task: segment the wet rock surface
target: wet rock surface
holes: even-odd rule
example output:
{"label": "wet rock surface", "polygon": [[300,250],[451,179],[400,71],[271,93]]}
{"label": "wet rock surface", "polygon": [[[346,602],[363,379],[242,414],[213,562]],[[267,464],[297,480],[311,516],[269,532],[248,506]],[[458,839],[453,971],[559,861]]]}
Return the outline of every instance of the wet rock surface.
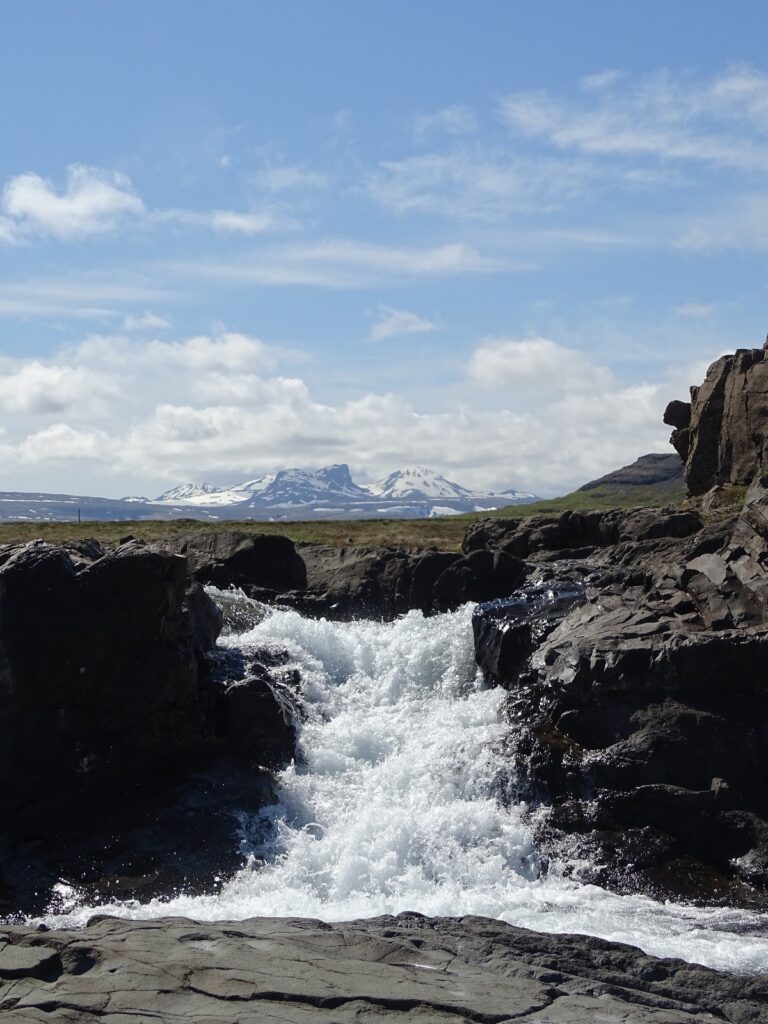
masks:
{"label": "wet rock surface", "polygon": [[222,532],[182,537],[173,542],[174,550],[187,558],[191,574],[198,581],[222,587],[237,587],[253,599],[292,607],[304,615],[342,620],[363,617],[390,619],[416,608],[427,614],[452,609],[468,601],[487,601],[507,595],[521,583],[528,572],[522,560],[510,552],[478,550],[463,553],[349,546],[338,548],[316,544],[297,544],[282,536]]}
{"label": "wet rock surface", "polygon": [[757,480],[739,517],[688,532],[691,519],[680,532],[680,516],[656,511],[656,520],[627,512],[596,515],[588,529],[604,534],[609,526],[614,543],[595,546],[586,558],[562,558],[550,547],[571,535],[573,516],[549,529],[511,524],[507,535],[502,521],[479,524],[467,535],[470,546],[481,540],[501,551],[523,542],[535,566],[528,582],[511,600],[478,608],[474,623],[477,661],[490,680],[509,689],[506,713],[512,727],[507,742],[515,793],[550,810],[536,820],[540,839],[554,856],[582,857],[596,866],[588,873],[592,880],[623,891],[640,889],[664,896],[764,902],[768,878],[768,693],[764,676],[768,658],[766,489]]}
{"label": "wet rock surface", "polygon": [[496,1024],[519,1019],[547,1024],[652,1024],[718,1021],[756,1024],[768,1020],[768,978],[740,979],[677,960],[660,960],[631,947],[580,936],[543,935],[479,917],[429,919],[413,913],[334,925],[303,919],[261,919],[223,923],[202,923],[181,919],[134,921],[95,917],[83,931],[39,931],[10,927],[0,928],[0,1012],[9,1024],[116,1022],[131,1024],[153,1020],[202,1022],[348,1022],[394,1020]]}

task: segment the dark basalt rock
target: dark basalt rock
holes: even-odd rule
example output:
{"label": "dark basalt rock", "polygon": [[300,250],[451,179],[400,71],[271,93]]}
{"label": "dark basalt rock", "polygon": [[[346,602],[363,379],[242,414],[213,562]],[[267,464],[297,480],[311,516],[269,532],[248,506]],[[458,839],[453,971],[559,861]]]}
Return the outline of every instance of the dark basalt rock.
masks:
{"label": "dark basalt rock", "polygon": [[487,519],[474,522],[467,529],[463,542],[463,550],[468,553],[485,549],[510,553],[520,558],[529,558],[545,553],[557,552],[559,557],[590,557],[596,550],[628,542],[634,543],[665,538],[684,538],[698,532],[702,527],[702,520],[695,511],[672,509],[638,508],[639,509],[583,512],[566,511],[558,516],[539,516],[523,520]]}
{"label": "dark basalt rock", "polygon": [[82,803],[124,786],[133,787],[194,753],[206,732],[208,694],[199,668],[204,649],[216,638],[217,617],[204,594],[193,589],[188,596],[185,560],[164,551],[129,545],[88,563],[74,563],[67,550],[36,543],[4,551],[0,572],[0,778],[4,792],[4,814],[17,816],[65,813],[67,805]]}
{"label": "dark basalt rock", "polygon": [[315,544],[294,545],[288,538],[235,532],[202,534],[176,540],[174,549],[187,557],[191,572],[197,580],[223,587],[236,586],[256,600],[287,605],[304,614],[342,619],[364,616],[390,619],[416,608],[427,614],[456,607],[465,601],[488,600],[510,594],[524,579],[527,570],[521,560],[507,552],[476,552],[465,557],[448,552],[359,547],[336,548]]}
{"label": "dark basalt rock", "polygon": [[[768,887],[768,697],[764,667],[768,660],[768,524],[766,491],[757,481],[739,518],[699,529],[687,537],[653,537],[596,548],[588,562],[581,562],[583,596],[563,608],[557,600],[558,587],[574,587],[573,562],[547,562],[552,605],[543,600],[538,586],[528,583],[512,601],[478,608],[474,623],[477,660],[491,681],[508,687],[509,748],[516,793],[552,808],[542,839],[554,847],[575,837],[602,867],[595,880],[622,888],[643,887],[679,896],[670,864],[688,863],[687,895],[705,897],[727,893],[749,899],[739,884]],[[467,538],[509,547],[504,529],[487,525]],[[617,512],[609,520],[613,537],[627,537]],[[636,850],[637,835],[650,836],[641,868]],[[549,608],[558,610],[553,624]]]}
{"label": "dark basalt rock", "polygon": [[96,916],[83,931],[36,931],[15,926],[0,929],[0,1009],[9,1024],[43,1020],[56,1024],[117,1024],[124,1021],[183,1019],[193,1024],[235,1020],[247,1024],[272,1020],[295,1024],[422,1020],[434,1023],[536,1021],[542,1024],[594,1024],[599,1021],[624,1021],[630,1024],[703,1024],[718,1021],[734,1024],[759,1024],[768,1020],[768,982],[765,977],[738,978],[679,960],[653,958],[630,946],[577,935],[544,935],[480,917],[430,919],[411,913],[332,925],[305,919],[261,919],[223,923],[199,923],[180,918],[137,922]]}
{"label": "dark basalt rock", "polygon": [[522,560],[507,551],[475,551],[451,564],[437,579],[433,586],[434,603],[439,608],[450,608],[469,601],[489,601],[512,594],[527,576],[528,568]]}
{"label": "dark basalt rock", "polygon": [[[288,698],[298,684],[280,653],[258,655],[236,664],[214,649],[224,618],[198,582],[190,581],[184,557],[133,541],[108,553],[88,541],[62,548],[38,542],[0,549],[0,824],[0,905],[9,910],[43,907],[57,878],[70,878],[82,885],[109,875],[131,877],[148,892],[163,893],[196,875],[212,884],[214,852],[222,872],[231,861],[235,794],[244,795],[236,780],[244,769],[254,781],[240,811],[266,798],[254,767],[285,765],[295,754],[294,703]],[[186,806],[190,800],[209,820],[204,843],[189,841]],[[223,796],[211,780],[226,762],[232,785]]]}
{"label": "dark basalt rock", "polygon": [[171,544],[173,550],[186,557],[192,577],[202,583],[224,588],[235,586],[248,592],[251,587],[271,592],[305,589],[306,573],[303,561],[297,554],[293,542],[288,538],[278,535],[218,530],[183,536]]}
{"label": "dark basalt rock", "polygon": [[689,495],[700,496],[714,487],[726,484],[748,486],[763,469],[766,440],[768,433],[768,353],[764,347],[760,349],[740,349],[734,354],[723,356],[710,366],[704,384],[691,388],[691,403],[676,401],[669,404],[664,415],[664,422],[675,427],[670,441],[685,462],[685,477]]}
{"label": "dark basalt rock", "polygon": [[532,653],[557,626],[570,609],[584,600],[584,581],[577,579],[562,578],[556,582],[534,582],[518,590],[515,596],[479,604],[475,611],[472,621],[477,663],[483,670],[488,680],[508,688],[513,687],[521,670]]}
{"label": "dark basalt rock", "polygon": [[296,722],[305,716],[298,670],[290,666],[288,653],[277,650],[263,650],[246,658],[241,651],[223,650],[216,653],[213,675],[222,684],[217,690],[217,715],[216,732],[224,741],[228,750],[262,766],[272,768],[284,766],[296,756]]}

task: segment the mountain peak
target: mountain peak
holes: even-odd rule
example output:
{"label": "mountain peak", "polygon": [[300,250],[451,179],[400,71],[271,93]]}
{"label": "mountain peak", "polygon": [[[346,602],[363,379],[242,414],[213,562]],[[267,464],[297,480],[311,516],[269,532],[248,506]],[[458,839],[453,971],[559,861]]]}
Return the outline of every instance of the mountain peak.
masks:
{"label": "mountain peak", "polygon": [[201,484],[197,484],[190,482],[186,482],[164,492],[154,500],[160,502],[184,500],[210,494],[218,493],[220,489],[214,485],[206,482]]}
{"label": "mountain peak", "polygon": [[415,466],[395,471],[369,487],[370,492],[381,497],[400,498],[413,498],[426,500],[431,498],[456,499],[463,499],[471,492],[436,472],[425,467]]}

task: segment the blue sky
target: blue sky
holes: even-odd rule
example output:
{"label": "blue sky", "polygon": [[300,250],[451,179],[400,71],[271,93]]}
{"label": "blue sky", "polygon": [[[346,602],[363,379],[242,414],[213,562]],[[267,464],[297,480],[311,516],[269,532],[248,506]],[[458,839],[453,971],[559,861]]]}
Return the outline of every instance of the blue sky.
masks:
{"label": "blue sky", "polygon": [[151,494],[184,478],[227,484],[279,468],[347,461],[362,481],[406,465],[426,464],[465,484],[559,493],[650,450],[665,450],[668,431],[659,421],[665,402],[701,380],[707,364],[724,350],[761,343],[766,331],[766,250],[768,246],[768,79],[765,4],[754,2],[482,2],[315,2],[12,0],[0,10],[0,474],[1,488]]}

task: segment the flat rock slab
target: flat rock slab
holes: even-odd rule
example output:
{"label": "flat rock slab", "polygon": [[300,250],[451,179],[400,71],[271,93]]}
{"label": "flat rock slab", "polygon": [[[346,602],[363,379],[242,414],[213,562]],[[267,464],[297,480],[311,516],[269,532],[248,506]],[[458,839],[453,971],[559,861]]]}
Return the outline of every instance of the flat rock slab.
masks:
{"label": "flat rock slab", "polygon": [[659,960],[631,947],[579,936],[543,935],[484,918],[430,919],[413,913],[332,925],[315,920],[259,918],[240,922],[201,923],[178,918],[142,922],[97,916],[82,930],[38,931],[19,926],[0,927],[0,1019],[6,1024],[92,1024],[137,1024],[150,1021],[183,1021],[187,1024],[245,1024],[271,1022],[340,1024],[394,1020],[444,1024],[534,1021],[544,1024],[674,1024],[730,1021],[739,1024],[768,1021],[768,977],[741,979],[676,960]]}

